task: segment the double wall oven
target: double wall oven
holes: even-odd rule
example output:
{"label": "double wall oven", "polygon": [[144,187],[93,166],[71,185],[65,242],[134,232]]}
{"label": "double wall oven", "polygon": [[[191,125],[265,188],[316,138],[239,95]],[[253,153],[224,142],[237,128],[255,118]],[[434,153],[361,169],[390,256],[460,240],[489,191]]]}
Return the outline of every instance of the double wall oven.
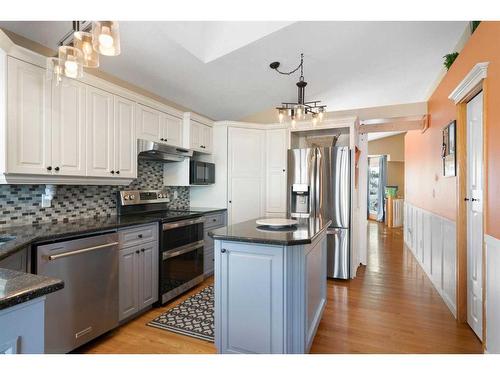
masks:
{"label": "double wall oven", "polygon": [[168,209],[168,199],[166,194],[161,191],[120,191],[118,199],[118,215],[128,221],[131,215],[136,215],[160,221],[159,272],[159,300],[162,304],[167,302],[192,287],[203,281],[204,275],[203,255],[204,217],[198,213],[187,211]]}

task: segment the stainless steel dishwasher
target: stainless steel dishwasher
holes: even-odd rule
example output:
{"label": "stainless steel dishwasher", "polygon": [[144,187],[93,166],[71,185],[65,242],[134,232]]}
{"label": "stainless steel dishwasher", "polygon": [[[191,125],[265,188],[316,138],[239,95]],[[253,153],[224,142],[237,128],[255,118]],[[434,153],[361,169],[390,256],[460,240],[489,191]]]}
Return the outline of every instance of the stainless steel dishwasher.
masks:
{"label": "stainless steel dishwasher", "polygon": [[66,353],[112,329],[118,325],[118,234],[114,232],[105,234],[93,235],[78,239],[41,245],[36,247],[36,273],[57,278],[63,280],[65,284],[63,289],[51,294],[47,295],[45,307],[45,353]]}

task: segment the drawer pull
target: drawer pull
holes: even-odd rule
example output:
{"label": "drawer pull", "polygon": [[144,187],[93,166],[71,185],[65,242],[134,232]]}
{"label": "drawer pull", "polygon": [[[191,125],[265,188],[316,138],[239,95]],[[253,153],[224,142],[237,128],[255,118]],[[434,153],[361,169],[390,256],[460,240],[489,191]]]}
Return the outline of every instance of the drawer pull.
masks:
{"label": "drawer pull", "polygon": [[143,234],[139,234],[137,237],[139,238],[143,238]]}
{"label": "drawer pull", "polygon": [[226,253],[227,251],[227,250],[223,248],[222,250],[221,248],[221,253]]}

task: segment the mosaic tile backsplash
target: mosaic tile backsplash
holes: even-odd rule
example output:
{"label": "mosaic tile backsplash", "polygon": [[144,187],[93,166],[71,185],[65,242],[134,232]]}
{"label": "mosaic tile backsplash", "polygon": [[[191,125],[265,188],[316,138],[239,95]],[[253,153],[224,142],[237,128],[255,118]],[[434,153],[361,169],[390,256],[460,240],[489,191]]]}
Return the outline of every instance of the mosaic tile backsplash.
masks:
{"label": "mosaic tile backsplash", "polygon": [[[163,187],[163,164],[158,162],[139,160],[138,169],[138,177],[128,187],[120,186],[97,186],[59,185],[56,190],[56,194],[52,202],[52,208],[41,208],[41,197],[45,190],[45,185],[0,185],[0,227],[49,222],[69,221],[81,218],[88,218],[116,214],[116,191],[129,189],[134,190],[161,189],[168,194],[170,201],[169,208],[174,209],[184,209],[189,207],[189,187]],[[174,199],[174,191],[177,191],[178,197]]]}

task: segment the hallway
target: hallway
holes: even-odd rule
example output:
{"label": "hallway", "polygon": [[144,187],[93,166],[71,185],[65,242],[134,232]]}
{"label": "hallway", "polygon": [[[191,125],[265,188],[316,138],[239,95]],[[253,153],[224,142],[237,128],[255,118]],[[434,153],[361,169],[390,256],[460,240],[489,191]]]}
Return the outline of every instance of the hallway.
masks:
{"label": "hallway", "polygon": [[368,242],[369,250],[367,267],[360,267],[356,279],[349,281],[328,281],[328,303],[316,337],[311,349],[311,353],[482,353],[481,343],[466,324],[457,324],[447,307],[409,250],[404,248],[402,228],[390,229],[379,223],[368,221]]}

